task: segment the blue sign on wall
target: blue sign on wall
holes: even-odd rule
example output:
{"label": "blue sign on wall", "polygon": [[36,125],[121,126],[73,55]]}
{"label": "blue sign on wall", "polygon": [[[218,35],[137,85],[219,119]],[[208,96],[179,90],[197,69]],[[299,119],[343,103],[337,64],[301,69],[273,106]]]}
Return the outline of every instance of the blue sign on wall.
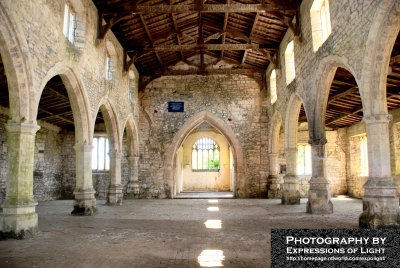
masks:
{"label": "blue sign on wall", "polygon": [[184,112],[184,102],[168,102],[168,112]]}

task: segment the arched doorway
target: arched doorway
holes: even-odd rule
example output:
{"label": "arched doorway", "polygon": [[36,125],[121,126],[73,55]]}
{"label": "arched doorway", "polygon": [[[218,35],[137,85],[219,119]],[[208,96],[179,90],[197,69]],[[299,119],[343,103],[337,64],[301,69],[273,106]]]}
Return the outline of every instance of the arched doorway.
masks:
{"label": "arched doorway", "polygon": [[233,191],[234,196],[239,197],[247,197],[246,185],[246,181],[243,170],[244,168],[244,159],[241,145],[233,131],[225,123],[225,122],[213,114],[207,111],[204,111],[197,114],[188,120],[185,123],[175,136],[172,143],[169,147],[167,154],[173,156],[166,158],[164,169],[164,177],[166,192],[170,191],[169,197],[172,198],[176,197],[176,194],[180,192],[181,184],[183,189],[183,181],[182,177],[183,173],[182,159],[179,159],[180,151],[182,146],[191,133],[196,133],[195,130],[199,127],[212,127],[217,131],[225,138],[230,149],[228,149],[230,157],[226,167],[229,169],[229,174],[230,182],[224,185],[229,185],[229,190]]}

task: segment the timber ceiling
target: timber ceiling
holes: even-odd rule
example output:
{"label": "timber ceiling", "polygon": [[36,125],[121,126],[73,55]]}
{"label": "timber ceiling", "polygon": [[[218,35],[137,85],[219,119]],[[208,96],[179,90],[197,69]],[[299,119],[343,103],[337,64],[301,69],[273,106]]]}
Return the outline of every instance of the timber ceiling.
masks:
{"label": "timber ceiling", "polygon": [[[150,76],[195,74],[230,73],[234,69],[239,69],[243,73],[264,73],[276,52],[282,39],[289,27],[298,33],[297,24],[292,22],[302,0],[150,0],[135,1],[129,0],[93,0],[99,12],[99,18],[106,22],[100,29],[98,36],[100,41],[110,28],[125,50],[134,63],[141,76],[146,75]],[[179,61],[191,66],[190,70],[177,70],[173,68]],[[217,65],[221,62],[229,63],[230,68],[221,70]]]}

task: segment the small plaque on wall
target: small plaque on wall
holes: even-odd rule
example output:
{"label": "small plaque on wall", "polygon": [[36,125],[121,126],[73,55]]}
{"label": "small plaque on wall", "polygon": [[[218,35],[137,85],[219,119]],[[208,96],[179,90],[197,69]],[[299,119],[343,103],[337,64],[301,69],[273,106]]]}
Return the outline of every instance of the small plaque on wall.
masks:
{"label": "small plaque on wall", "polygon": [[184,102],[168,102],[168,112],[184,112]]}

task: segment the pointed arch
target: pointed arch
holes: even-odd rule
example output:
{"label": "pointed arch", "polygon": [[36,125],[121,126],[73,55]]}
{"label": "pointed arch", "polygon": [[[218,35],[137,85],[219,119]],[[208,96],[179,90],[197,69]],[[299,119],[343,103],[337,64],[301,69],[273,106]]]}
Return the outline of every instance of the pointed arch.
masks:
{"label": "pointed arch", "polygon": [[[132,156],[138,156],[139,154],[139,140],[138,136],[137,127],[134,120],[133,114],[130,114],[125,122],[125,128],[127,133],[127,137],[129,142],[129,155]],[[119,138],[122,140],[123,136]]]}
{"label": "pointed arch", "polygon": [[9,86],[10,120],[17,122],[27,122],[31,123],[35,122],[36,114],[32,110],[33,105],[32,100],[34,93],[34,73],[31,62],[31,59],[28,46],[21,27],[12,17],[8,15],[3,3],[0,2],[0,51],[5,69],[7,80]]}
{"label": "pointed arch", "polygon": [[242,197],[247,197],[248,195],[246,187],[247,183],[245,176],[245,162],[242,148],[240,143],[236,136],[236,135],[226,123],[215,115],[207,111],[203,111],[198,113],[186,121],[181,128],[175,135],[167,151],[164,163],[164,181],[167,187],[171,188],[171,197],[174,197],[174,189],[176,182],[174,177],[177,158],[177,153],[180,147],[189,134],[199,125],[204,122],[208,123],[219,131],[227,140],[233,151],[235,179],[234,192],[235,196]]}
{"label": "pointed arch", "polygon": [[[301,98],[298,94],[294,93],[290,98],[288,103],[285,120],[285,129],[284,133],[285,137],[285,149],[292,149],[296,148],[297,144],[297,134],[298,122],[301,105],[303,102]],[[307,112],[306,110],[306,114],[307,116]]]}
{"label": "pointed arch", "polygon": [[[351,73],[356,80],[356,83],[359,84],[359,83],[355,75],[355,71],[347,64],[347,59],[342,57],[336,56],[329,56],[324,58],[320,61],[318,69],[316,73],[316,77],[315,82],[313,88],[314,88],[313,92],[317,92],[316,100],[313,113],[313,117],[308,117],[309,121],[309,130],[311,139],[318,139],[325,138],[325,116],[327,107],[327,103],[332,82],[338,66],[345,69]],[[364,94],[360,88],[360,94],[363,105],[364,103]]]}
{"label": "pointed arch", "polygon": [[[122,142],[119,125],[118,118],[115,107],[109,99],[103,99],[98,110],[101,110],[106,126],[108,138],[109,139],[110,151],[122,152]],[[93,130],[94,128],[95,122],[93,125]],[[97,117],[97,112],[96,115]]]}
{"label": "pointed arch", "polygon": [[368,37],[365,55],[365,60],[361,74],[362,80],[361,88],[365,96],[365,101],[363,101],[364,113],[364,118],[372,115],[387,114],[386,87],[388,71],[391,54],[397,35],[400,30],[400,7],[395,5],[396,1],[392,0],[382,0],[377,9]]}
{"label": "pointed arch", "polygon": [[67,91],[74,119],[75,129],[75,139],[76,143],[91,143],[93,136],[90,126],[92,125],[91,121],[89,101],[83,84],[79,78],[71,68],[64,65],[61,61],[51,68],[41,82],[38,93],[35,98],[34,114],[37,116],[40,99],[42,93],[46,85],[50,79],[57,75],[60,76]]}
{"label": "pointed arch", "polygon": [[282,124],[282,118],[279,112],[277,111],[276,110],[272,118],[271,119],[270,131],[269,136],[270,137],[269,146],[270,153],[277,154],[279,151],[279,135]]}

